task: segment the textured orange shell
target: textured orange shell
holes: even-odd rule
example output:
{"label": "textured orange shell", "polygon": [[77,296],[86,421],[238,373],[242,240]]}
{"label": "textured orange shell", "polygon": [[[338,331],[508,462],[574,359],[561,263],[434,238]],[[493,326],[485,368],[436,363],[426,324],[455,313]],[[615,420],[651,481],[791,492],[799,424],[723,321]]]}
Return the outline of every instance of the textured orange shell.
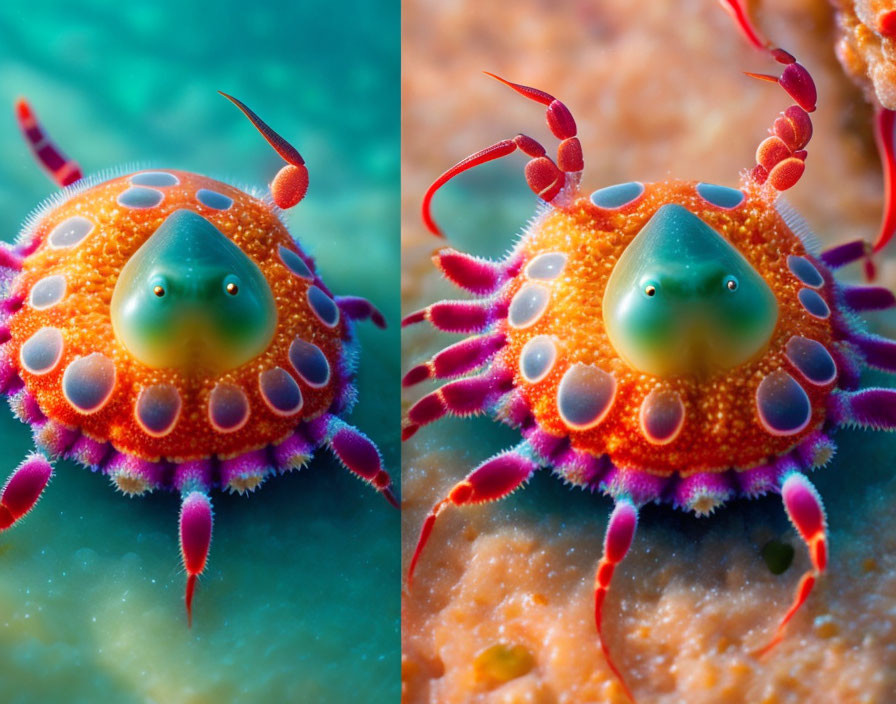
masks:
{"label": "textured orange shell", "polygon": [[[75,195],[42,216],[30,234],[39,243],[12,284],[9,295],[26,298],[35,281],[55,273],[66,274],[67,296],[51,309],[35,310],[26,303],[10,318],[10,350],[28,391],[35,397],[44,415],[100,441],[108,441],[118,450],[145,459],[189,460],[216,455],[225,458],[281,441],[292,432],[300,420],[318,416],[332,405],[338,382],[343,339],[347,333],[344,321],[329,329],[313,313],[304,294],[312,283],[292,274],[278,258],[279,245],[297,251],[293,240],[271,205],[236,188],[196,174],[168,170],[180,180],[178,185],[157,188],[165,194],[158,207],[132,210],[119,205],[115,199],[130,186],[129,175],[107,181]],[[185,378],[175,370],[151,368],[136,360],[115,337],[110,317],[110,303],[115,283],[125,263],[171,213],[185,207],[205,217],[258,265],[270,285],[279,315],[273,341],[265,352],[240,367],[220,375]],[[287,351],[296,335],[319,346],[329,361],[332,372],[328,385],[314,390],[298,378],[305,404],[299,414],[286,418],[275,415],[262,400],[258,385],[258,373],[276,366],[291,370]],[[77,412],[61,393],[62,373],[70,361],[97,351],[114,360],[117,383],[108,403],[93,415]],[[150,437],[135,420],[134,405],[141,389],[160,382],[176,385],[182,398],[182,412],[173,431],[163,437]],[[210,426],[207,411],[209,393],[219,381],[240,385],[250,401],[250,422],[236,432],[222,433]],[[18,364],[21,345],[42,326],[55,326],[63,332],[64,356],[53,371],[41,376],[32,375]],[[72,215],[82,215],[97,225],[88,237],[73,249],[53,250],[45,240],[55,226]],[[223,212],[202,205],[194,194],[203,187],[233,198],[233,206]]]}
{"label": "textured orange shell", "polygon": [[[633,203],[613,212],[595,207],[587,197],[578,198],[568,209],[551,209],[533,224],[521,245],[524,264],[540,253],[564,251],[568,258],[563,274],[553,284],[550,305],[535,325],[519,331],[502,322],[509,341],[495,361],[516,371],[515,383],[542,430],[555,436],[568,436],[574,448],[594,456],[607,454],[615,465],[665,476],[748,468],[788,451],[825,421],[825,401],[837,380],[821,387],[803,383],[812,405],[812,419],[804,431],[788,436],[773,436],[760,425],[755,400],[757,386],[765,375],[777,369],[786,369],[797,379],[801,375],[785,357],[784,347],[792,335],[803,335],[835,350],[830,319],[821,320],[808,315],[796,297],[801,286],[786,266],[787,255],[807,255],[805,246],[776,210],[772,192],[756,187],[745,186],[746,199],[731,211],[710,204],[696,193],[697,182],[667,181],[645,185],[644,194]],[[660,379],[633,369],[616,353],[606,333],[602,315],[603,295],[610,275],[622,252],[662,204],[678,203],[697,215],[735,246],[768,283],[778,300],[779,318],[768,347],[758,358],[704,382],[689,378]],[[613,406],[603,421],[586,431],[570,430],[557,412],[557,389],[564,372],[576,362],[595,365],[614,375],[618,386]],[[685,424],[676,439],[662,446],[647,442],[638,420],[642,401],[656,387],[678,391],[685,406]],[[548,377],[530,384],[519,372],[519,357],[525,342],[539,333],[554,337],[558,357]],[[521,272],[508,287],[508,301],[527,280]],[[833,311],[831,284],[819,291]]]}

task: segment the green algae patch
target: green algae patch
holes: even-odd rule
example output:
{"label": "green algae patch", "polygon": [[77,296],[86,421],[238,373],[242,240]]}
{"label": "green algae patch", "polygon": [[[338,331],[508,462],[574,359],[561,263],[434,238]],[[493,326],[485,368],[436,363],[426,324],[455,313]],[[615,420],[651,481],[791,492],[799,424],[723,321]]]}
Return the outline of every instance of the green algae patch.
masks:
{"label": "green algae patch", "polygon": [[518,644],[514,645],[502,643],[498,643],[479,652],[474,659],[474,667],[477,681],[481,682],[491,687],[497,686],[523,676],[532,670],[535,664],[534,656],[528,648]]}

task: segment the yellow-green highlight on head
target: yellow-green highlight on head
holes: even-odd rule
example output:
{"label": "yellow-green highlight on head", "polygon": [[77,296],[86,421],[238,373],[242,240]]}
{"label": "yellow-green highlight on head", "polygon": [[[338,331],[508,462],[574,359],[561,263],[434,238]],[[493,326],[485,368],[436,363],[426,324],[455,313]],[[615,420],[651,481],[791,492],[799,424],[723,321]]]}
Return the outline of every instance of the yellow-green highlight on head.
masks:
{"label": "yellow-green highlight on head", "polygon": [[264,351],[271,342],[277,322],[277,311],[270,287],[257,265],[211,223],[193,211],[182,209],[171,214],[125,265],[114,289],[111,305],[113,329],[118,340],[141,362],[155,368],[175,368],[187,374],[202,370],[220,372],[238,367]]}
{"label": "yellow-green highlight on head", "polygon": [[603,299],[603,315],[610,340],[618,354],[636,369],[663,378],[682,375],[706,378],[752,360],[765,349],[777,322],[778,308],[774,294],[761,276],[735,248],[707,224],[682,206],[668,203],[660,207],[625,250],[611,274]]}

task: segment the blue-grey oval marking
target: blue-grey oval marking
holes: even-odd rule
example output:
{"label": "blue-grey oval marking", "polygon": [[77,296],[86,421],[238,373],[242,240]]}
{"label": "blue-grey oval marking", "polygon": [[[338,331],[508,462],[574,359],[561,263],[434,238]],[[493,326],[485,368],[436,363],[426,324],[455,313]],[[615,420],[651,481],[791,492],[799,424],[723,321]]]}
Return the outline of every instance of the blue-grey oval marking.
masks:
{"label": "blue-grey oval marking", "polygon": [[836,378],[837,372],[836,364],[832,356],[822,343],[814,340],[800,336],[794,336],[787,342],[785,353],[788,359],[810,383],[821,386],[829,384]]}
{"label": "blue-grey oval marking", "polygon": [[553,280],[560,276],[567,262],[567,255],[562,252],[552,252],[539,255],[532,259],[526,267],[525,273],[528,278],[532,279],[548,281]]}
{"label": "blue-grey oval marking", "polygon": [[62,357],[64,342],[61,331],[54,327],[42,327],[24,342],[20,351],[20,360],[24,368],[29,372],[36,375],[46,374],[55,369]]}
{"label": "blue-grey oval marking", "polygon": [[726,209],[731,209],[740,205],[745,198],[745,194],[740,190],[724,186],[702,182],[697,185],[696,189],[699,195],[709,203],[718,207]]}
{"label": "blue-grey oval marking", "polygon": [[294,274],[302,278],[309,280],[313,280],[313,275],[308,266],[300,256],[291,250],[283,246],[279,246],[279,256],[284,265]]}
{"label": "blue-grey oval marking", "polygon": [[217,210],[227,210],[234,204],[232,199],[218,192],[203,188],[196,191],[196,196],[200,203],[210,208]]}
{"label": "blue-grey oval marking", "polygon": [[208,414],[210,422],[215,429],[223,433],[234,432],[242,428],[248,420],[250,411],[248,399],[244,391],[239,387],[233,384],[223,382],[219,382],[210,393],[208,404]]}
{"label": "blue-grey oval marking", "polygon": [[49,308],[60,302],[65,296],[67,284],[65,277],[62,275],[51,275],[36,282],[32,288],[29,297],[29,304],[33,309],[41,310]]}
{"label": "blue-grey oval marking", "polygon": [[334,327],[339,321],[339,310],[334,300],[327,295],[324,291],[317,287],[312,285],[307,290],[307,299],[310,306],[318,318],[328,327]]}
{"label": "blue-grey oval marking", "polygon": [[296,336],[289,349],[289,361],[305,383],[314,388],[320,388],[326,385],[330,378],[330,365],[325,355],[317,345],[305,341]]}
{"label": "blue-grey oval marking", "polygon": [[616,383],[613,376],[593,365],[576,363],[566,371],[558,387],[557,396],[557,406],[560,417],[566,425],[575,430],[586,430],[599,424],[610,411],[616,394]]}
{"label": "blue-grey oval marking", "polygon": [[644,192],[645,188],[643,183],[639,182],[628,182],[606,187],[593,192],[590,197],[591,201],[595,206],[606,209],[617,209],[632,203],[639,198]]}
{"label": "blue-grey oval marking", "polygon": [[529,340],[524,346],[520,354],[519,368],[522,375],[528,383],[536,383],[542,380],[549,374],[555,363],[557,354],[556,347],[551,337],[547,335],[538,335]]}
{"label": "blue-grey oval marking", "polygon": [[135,408],[135,415],[141,427],[150,435],[154,437],[162,437],[171,432],[175,426],[181,412],[182,402],[177,388],[170,384],[156,384],[143,389],[139,394]]}
{"label": "blue-grey oval marking", "polygon": [[790,254],[787,258],[787,265],[792,274],[804,284],[816,288],[822,287],[824,279],[815,266],[805,257]]}
{"label": "blue-grey oval marking", "polygon": [[820,319],[827,319],[830,315],[830,308],[818,292],[813,289],[803,288],[798,293],[798,299],[806,311],[811,315]]}
{"label": "blue-grey oval marking", "polygon": [[285,416],[292,415],[299,411],[304,403],[300,388],[294,378],[285,370],[278,366],[259,373],[259,388],[265,402],[275,414]]}
{"label": "blue-grey oval marking", "polygon": [[160,204],[164,197],[163,193],[155,189],[137,186],[132,186],[126,190],[117,197],[118,204],[128,208],[137,209],[145,209],[154,207]]}
{"label": "blue-grey oval marking", "polygon": [[805,429],[811,418],[811,404],[807,393],[797,381],[787,372],[779,369],[769,374],[760,382],[756,392],[756,406],[763,427],[773,435],[783,436],[795,434]]}
{"label": "blue-grey oval marking", "polygon": [[142,186],[164,187],[173,186],[179,184],[179,179],[173,174],[166,172],[144,172],[132,175],[130,179],[131,184]]}
{"label": "blue-grey oval marking", "polygon": [[62,249],[74,247],[86,238],[91,232],[95,226],[92,222],[85,217],[77,215],[68,218],[56,226],[51,232],[48,237],[49,246],[53,249]]}
{"label": "blue-grey oval marking", "polygon": [[63,395],[76,411],[87,414],[97,412],[107,403],[113,392],[116,381],[116,371],[113,361],[100,353],[93,353],[85,357],[77,358],[68,365],[63,373],[62,386]]}
{"label": "blue-grey oval marking", "polygon": [[526,283],[515,294],[510,304],[508,312],[508,321],[511,327],[522,329],[527,328],[535,324],[545,311],[549,301],[550,293],[548,289],[541,285],[533,283]]}

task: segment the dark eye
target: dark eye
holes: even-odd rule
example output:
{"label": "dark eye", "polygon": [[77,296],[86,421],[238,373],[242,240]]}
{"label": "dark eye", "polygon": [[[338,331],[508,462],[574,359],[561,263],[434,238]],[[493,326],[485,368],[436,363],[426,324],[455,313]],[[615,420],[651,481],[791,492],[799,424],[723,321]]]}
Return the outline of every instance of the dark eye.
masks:
{"label": "dark eye", "polygon": [[167,294],[168,290],[167,280],[165,276],[157,275],[152,278],[149,283],[153,294],[158,298],[162,298]]}
{"label": "dark eye", "polygon": [[166,294],[164,287],[160,285],[155,285],[153,288],[153,293],[158,297],[162,297]]}
{"label": "dark eye", "polygon": [[724,286],[730,291],[733,292],[737,290],[739,285],[737,278],[733,276],[729,276],[725,278]]}
{"label": "dark eye", "polygon": [[658,291],[658,284],[654,281],[649,280],[641,283],[643,287],[642,290],[644,295],[648,297],[653,297],[657,295]]}
{"label": "dark eye", "polygon": [[231,296],[236,296],[239,292],[239,286],[240,282],[238,277],[234,275],[228,275],[224,280],[223,285],[224,291]]}
{"label": "dark eye", "polygon": [[226,285],[226,290],[228,294],[235,295],[238,293],[238,287],[236,283],[231,282]]}

